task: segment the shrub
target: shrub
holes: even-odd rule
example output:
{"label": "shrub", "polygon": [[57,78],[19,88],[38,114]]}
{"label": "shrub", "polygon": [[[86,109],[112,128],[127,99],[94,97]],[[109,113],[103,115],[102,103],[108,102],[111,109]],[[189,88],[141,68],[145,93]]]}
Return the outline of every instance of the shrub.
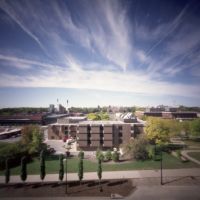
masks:
{"label": "shrub", "polygon": [[96,159],[98,160],[101,159],[99,160],[104,161],[104,155],[101,150],[97,149],[96,154]]}
{"label": "shrub", "polygon": [[112,159],[112,154],[110,150],[106,151],[105,157],[107,161],[108,159],[108,161]]}
{"label": "shrub", "polygon": [[9,159],[6,159],[5,168],[5,183],[9,183],[10,179],[10,172],[9,163]]}
{"label": "shrub", "polygon": [[20,177],[21,175],[21,180],[24,181],[27,179],[27,170],[26,161],[26,157],[23,157],[21,160],[21,172]]}
{"label": "shrub", "polygon": [[98,159],[98,164],[97,173],[99,180],[100,181],[102,177],[102,170],[101,161],[102,160]]}
{"label": "shrub", "polygon": [[46,174],[45,165],[45,160],[44,151],[41,151],[40,156],[40,177],[42,181],[44,179]]}
{"label": "shrub", "polygon": [[103,163],[104,159],[104,154],[101,152],[98,157],[98,159],[102,161]]}
{"label": "shrub", "polygon": [[59,180],[62,181],[64,177],[64,169],[63,158],[63,154],[60,154],[59,159],[60,164],[59,175]]}
{"label": "shrub", "polygon": [[83,178],[84,169],[83,168],[83,159],[80,158],[79,160],[78,167],[78,177],[80,182],[80,184]]}
{"label": "shrub", "polygon": [[147,147],[148,157],[150,159],[154,159],[155,157],[155,147],[153,146],[149,146]]}
{"label": "shrub", "polygon": [[116,151],[115,150],[112,154],[112,160],[115,162],[119,161],[119,153]]}

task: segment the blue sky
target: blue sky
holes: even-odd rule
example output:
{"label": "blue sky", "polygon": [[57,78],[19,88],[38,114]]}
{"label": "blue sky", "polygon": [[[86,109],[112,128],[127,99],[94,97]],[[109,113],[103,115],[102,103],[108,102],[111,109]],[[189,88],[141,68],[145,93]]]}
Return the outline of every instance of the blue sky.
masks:
{"label": "blue sky", "polygon": [[125,106],[138,105],[148,106],[162,104],[176,106],[182,104],[190,106],[200,106],[200,2],[196,0],[147,0],[105,0],[57,1],[37,0],[31,1],[21,0],[9,1],[0,0],[0,92],[1,96],[0,107],[27,106],[47,106],[51,103],[56,103],[57,98],[64,104],[68,98],[71,106],[123,105]]}

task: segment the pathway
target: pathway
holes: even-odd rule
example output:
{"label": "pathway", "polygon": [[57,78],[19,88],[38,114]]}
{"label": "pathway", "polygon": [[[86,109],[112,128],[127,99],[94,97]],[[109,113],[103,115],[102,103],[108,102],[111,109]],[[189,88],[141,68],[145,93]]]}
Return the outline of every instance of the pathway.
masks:
{"label": "pathway", "polygon": [[[156,177],[160,177],[160,170],[134,170],[132,171],[117,171],[103,172],[102,175],[102,179],[111,179],[130,178],[145,178]],[[164,169],[163,172],[163,177],[177,177],[196,176],[200,176],[200,168],[192,168],[188,169]],[[96,172],[87,172],[89,173],[84,173],[84,179],[82,180],[96,180],[98,179],[97,174]],[[58,174],[47,174],[45,178],[44,182],[54,181],[58,181]],[[40,175],[28,175],[26,182],[40,182]],[[78,178],[77,173],[70,173],[66,176],[68,181],[78,180]],[[14,183],[21,182],[20,176],[11,176],[10,178],[10,182]],[[5,179],[5,177],[4,176],[0,176],[0,183],[4,183]]]}
{"label": "pathway", "polygon": [[196,150],[198,149],[194,150],[185,150],[181,151],[181,155],[191,161],[195,163],[200,165],[200,161],[194,158],[189,155],[188,154],[188,153],[193,152],[199,152],[200,154],[200,149]]}

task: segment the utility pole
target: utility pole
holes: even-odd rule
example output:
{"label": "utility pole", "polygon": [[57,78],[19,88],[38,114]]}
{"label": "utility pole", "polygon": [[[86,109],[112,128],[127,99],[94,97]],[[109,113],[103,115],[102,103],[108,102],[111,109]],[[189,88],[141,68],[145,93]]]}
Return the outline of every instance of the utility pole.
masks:
{"label": "utility pole", "polygon": [[67,186],[68,188],[67,181],[67,153],[66,153],[65,166],[66,180],[66,193],[67,195],[68,191],[67,188],[68,190]]}

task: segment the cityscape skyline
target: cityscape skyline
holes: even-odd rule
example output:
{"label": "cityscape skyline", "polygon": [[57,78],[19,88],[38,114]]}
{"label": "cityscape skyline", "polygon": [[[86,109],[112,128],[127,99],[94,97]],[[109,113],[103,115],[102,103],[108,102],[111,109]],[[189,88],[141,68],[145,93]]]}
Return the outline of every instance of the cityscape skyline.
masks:
{"label": "cityscape skyline", "polygon": [[41,106],[46,106],[56,101],[57,98],[62,99],[63,103],[69,98],[72,106],[91,106],[104,105],[131,106],[135,105],[144,106],[153,106],[163,104],[173,106],[183,105],[190,106],[200,106],[200,42],[199,38],[200,32],[200,19],[199,14],[200,2],[187,0],[179,1],[162,1],[152,0],[147,3],[143,1],[119,1],[90,1],[8,1],[0,1],[0,26],[1,30],[0,41],[0,92],[1,96],[0,107]]}

